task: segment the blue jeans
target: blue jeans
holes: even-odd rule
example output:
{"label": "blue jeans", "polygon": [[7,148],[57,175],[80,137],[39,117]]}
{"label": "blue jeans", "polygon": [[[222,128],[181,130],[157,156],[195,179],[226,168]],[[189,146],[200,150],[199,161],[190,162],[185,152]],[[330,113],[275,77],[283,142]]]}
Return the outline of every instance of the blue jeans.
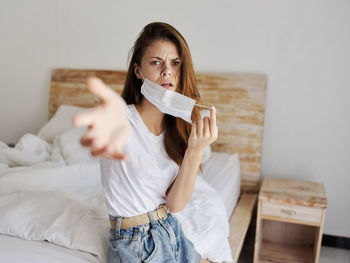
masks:
{"label": "blue jeans", "polygon": [[175,262],[184,263],[200,263],[201,257],[194,247],[192,242],[185,237],[180,225],[178,221],[169,213],[167,219],[163,220],[163,219],[154,220],[152,214],[148,213],[150,219],[150,223],[126,229],[120,229],[120,223],[123,217],[114,217],[110,216],[110,220],[117,220],[116,229],[110,229],[110,240],[109,263],[124,263],[149,262],[160,263],[164,262],[169,263]]}

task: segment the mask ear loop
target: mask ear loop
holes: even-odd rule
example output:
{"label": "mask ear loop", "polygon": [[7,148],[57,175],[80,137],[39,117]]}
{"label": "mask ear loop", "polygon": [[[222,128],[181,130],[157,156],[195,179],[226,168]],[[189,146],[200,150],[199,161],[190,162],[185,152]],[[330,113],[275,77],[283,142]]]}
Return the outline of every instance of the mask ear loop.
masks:
{"label": "mask ear loop", "polygon": [[140,67],[139,68],[139,72],[142,78],[143,83],[145,79],[143,75]]}
{"label": "mask ear loop", "polygon": [[198,104],[194,104],[195,106],[204,107],[202,108],[212,109],[213,107],[214,106],[209,107],[211,106],[206,106]]}

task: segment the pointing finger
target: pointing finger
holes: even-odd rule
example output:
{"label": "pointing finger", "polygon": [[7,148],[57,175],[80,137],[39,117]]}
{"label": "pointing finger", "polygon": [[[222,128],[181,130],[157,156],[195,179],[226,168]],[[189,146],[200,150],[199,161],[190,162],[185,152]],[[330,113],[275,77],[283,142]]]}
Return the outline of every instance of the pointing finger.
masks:
{"label": "pointing finger", "polygon": [[110,101],[112,97],[116,95],[116,94],[111,88],[104,84],[104,82],[100,79],[95,77],[91,77],[87,79],[87,85],[90,92],[91,92],[100,98],[103,104],[104,103]]}
{"label": "pointing finger", "polygon": [[216,110],[214,106],[212,106],[212,108],[210,110],[210,130],[212,134],[215,132],[216,124]]}

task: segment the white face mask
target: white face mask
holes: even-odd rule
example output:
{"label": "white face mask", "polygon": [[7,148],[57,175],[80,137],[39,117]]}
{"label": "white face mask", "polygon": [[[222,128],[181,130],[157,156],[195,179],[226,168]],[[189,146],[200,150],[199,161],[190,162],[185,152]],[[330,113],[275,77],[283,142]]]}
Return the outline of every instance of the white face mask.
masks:
{"label": "white face mask", "polygon": [[210,107],[205,106],[197,104],[195,100],[174,91],[166,89],[159,85],[145,78],[140,69],[140,73],[144,81],[141,87],[141,94],[162,112],[168,114],[172,116],[181,118],[187,122],[192,123],[191,116],[193,109],[195,105],[210,109]]}
{"label": "white face mask", "polygon": [[141,92],[145,97],[148,100],[162,112],[176,117],[179,117],[188,122],[192,124],[191,118],[191,114],[196,101],[192,99],[177,92],[163,88],[163,87],[145,78],[142,86],[141,87]]}

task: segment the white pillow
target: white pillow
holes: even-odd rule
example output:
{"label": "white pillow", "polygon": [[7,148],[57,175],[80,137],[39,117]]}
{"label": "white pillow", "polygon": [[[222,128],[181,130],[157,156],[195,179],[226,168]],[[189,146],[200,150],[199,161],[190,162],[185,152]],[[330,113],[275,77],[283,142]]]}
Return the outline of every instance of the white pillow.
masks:
{"label": "white pillow", "polygon": [[88,129],[85,127],[80,128],[74,128],[68,130],[56,137],[56,139],[61,150],[62,155],[67,164],[84,163],[99,162],[98,158],[93,157],[90,153],[90,151],[87,147],[81,146],[80,139],[86,131]]}
{"label": "white pillow", "polygon": [[89,110],[89,109],[76,106],[68,105],[66,105],[62,104],[51,119],[42,127],[38,133],[38,136],[46,141],[50,143],[52,143],[55,137],[60,134],[74,127],[72,121],[73,118],[77,113]]}
{"label": "white pillow", "polygon": [[194,191],[190,200],[184,209],[178,213],[174,213],[174,216],[178,219],[187,238],[192,241],[196,250],[200,253],[202,257],[214,262],[232,262],[231,250],[228,239],[229,233],[229,223],[227,219],[225,207],[222,199],[216,191],[206,182],[202,178],[197,176],[195,187]]}
{"label": "white pillow", "polygon": [[240,194],[240,164],[239,157],[238,153],[212,152],[210,158],[206,162],[202,164],[203,171],[201,175],[203,179],[211,185],[223,199],[226,207],[227,218],[231,218],[230,217],[234,209]]}

